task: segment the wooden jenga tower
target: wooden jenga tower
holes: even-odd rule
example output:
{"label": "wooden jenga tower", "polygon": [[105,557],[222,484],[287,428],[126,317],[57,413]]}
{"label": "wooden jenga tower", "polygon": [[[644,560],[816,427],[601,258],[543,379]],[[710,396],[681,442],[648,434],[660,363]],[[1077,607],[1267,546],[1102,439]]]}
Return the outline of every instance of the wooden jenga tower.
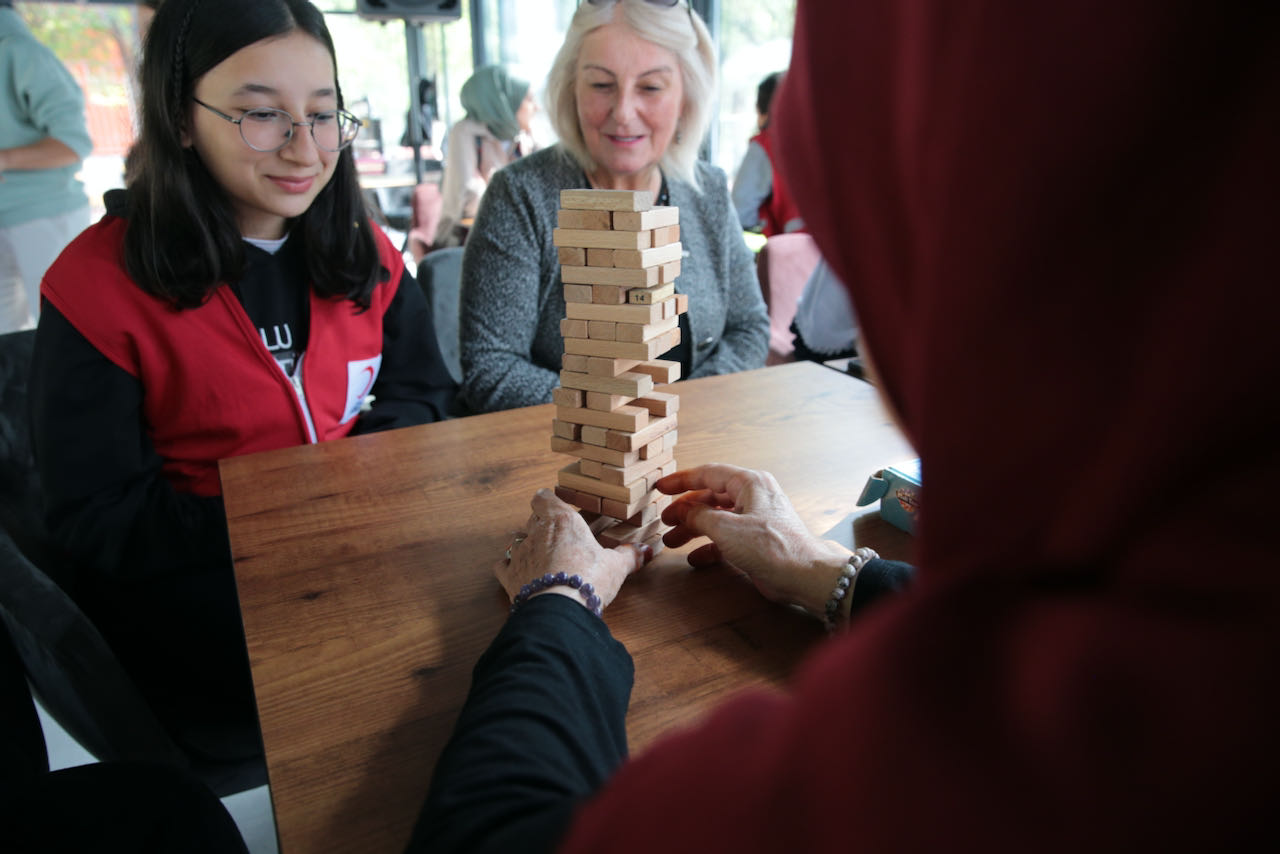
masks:
{"label": "wooden jenga tower", "polygon": [[687,310],[687,295],[675,294],[673,282],[680,272],[679,212],[677,207],[653,207],[652,193],[642,191],[564,190],[553,239],[562,269],[567,316],[560,322],[564,345],[560,387],[552,393],[557,415],[553,423],[552,450],[577,458],[559,472],[556,494],[584,511],[603,545],[648,542],[656,554],[661,548],[661,511],[672,500],[652,488],[660,477],[674,472],[678,395],[653,390],[680,377],[680,363],[655,358],[680,342],[679,315]]}

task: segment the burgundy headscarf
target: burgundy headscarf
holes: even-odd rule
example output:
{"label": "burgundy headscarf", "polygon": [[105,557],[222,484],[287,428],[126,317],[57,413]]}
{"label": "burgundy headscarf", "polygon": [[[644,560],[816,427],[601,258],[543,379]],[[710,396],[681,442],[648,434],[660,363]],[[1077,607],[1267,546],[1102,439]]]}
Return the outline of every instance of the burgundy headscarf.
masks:
{"label": "burgundy headscarf", "polygon": [[580,815],[566,850],[881,851],[1234,850],[1280,843],[1274,811],[1280,743],[1280,305],[1280,4],[1161,0],[989,0],[799,0],[793,60],[775,112],[783,171],[820,248],[851,290],[880,378],[924,462],[917,587],[868,615],[806,665],[786,697],[745,696],[696,730],[669,739],[632,761]]}

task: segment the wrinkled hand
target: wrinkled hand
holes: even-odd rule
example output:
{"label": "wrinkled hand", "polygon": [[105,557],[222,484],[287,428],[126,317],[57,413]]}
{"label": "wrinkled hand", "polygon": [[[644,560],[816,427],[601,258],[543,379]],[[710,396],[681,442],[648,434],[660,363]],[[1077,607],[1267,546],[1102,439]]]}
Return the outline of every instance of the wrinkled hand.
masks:
{"label": "wrinkled hand", "polygon": [[724,464],[711,464],[676,472],[657,481],[656,488],[664,493],[679,496],[661,515],[664,522],[675,527],[664,535],[665,545],[675,548],[703,535],[712,541],[693,550],[688,557],[691,566],[704,566],[724,562],[745,573],[765,597],[774,601],[798,604],[815,614],[821,614],[836,578],[851,552],[835,542],[821,540],[809,532],[772,474]]}
{"label": "wrinkled hand", "polygon": [[[523,532],[517,533],[510,550],[510,560],[500,560],[494,567],[494,573],[512,600],[523,585],[547,573],[565,572],[567,576],[576,574],[592,585],[605,608],[614,598],[629,574],[639,569],[653,556],[649,546],[627,544],[609,550],[599,545],[587,524],[573,507],[561,500],[550,489],[540,489],[531,501],[532,513]],[[568,596],[582,603],[576,589],[558,585],[543,592]]]}

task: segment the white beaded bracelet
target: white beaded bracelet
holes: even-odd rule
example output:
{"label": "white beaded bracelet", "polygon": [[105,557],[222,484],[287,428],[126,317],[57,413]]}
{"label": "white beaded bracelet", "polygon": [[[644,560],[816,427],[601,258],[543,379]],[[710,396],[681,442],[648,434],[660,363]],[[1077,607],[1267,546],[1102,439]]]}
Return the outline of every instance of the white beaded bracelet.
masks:
{"label": "white beaded bracelet", "polygon": [[852,596],[853,588],[858,574],[867,562],[879,557],[878,553],[871,549],[863,547],[858,549],[851,555],[846,564],[842,569],[832,593],[825,606],[824,619],[824,626],[828,632],[834,632],[837,626],[837,618],[842,601],[848,596]]}

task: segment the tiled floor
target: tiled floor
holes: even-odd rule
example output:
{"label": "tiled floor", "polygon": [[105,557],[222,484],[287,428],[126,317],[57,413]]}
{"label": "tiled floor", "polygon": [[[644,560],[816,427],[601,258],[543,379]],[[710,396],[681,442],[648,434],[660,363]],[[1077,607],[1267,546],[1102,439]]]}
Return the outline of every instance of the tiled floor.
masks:
{"label": "tiled floor", "polygon": [[[264,786],[221,799],[239,828],[251,854],[277,854],[278,849],[268,787]],[[50,717],[37,701],[37,709],[44,732],[51,770],[96,762],[94,758]]]}

